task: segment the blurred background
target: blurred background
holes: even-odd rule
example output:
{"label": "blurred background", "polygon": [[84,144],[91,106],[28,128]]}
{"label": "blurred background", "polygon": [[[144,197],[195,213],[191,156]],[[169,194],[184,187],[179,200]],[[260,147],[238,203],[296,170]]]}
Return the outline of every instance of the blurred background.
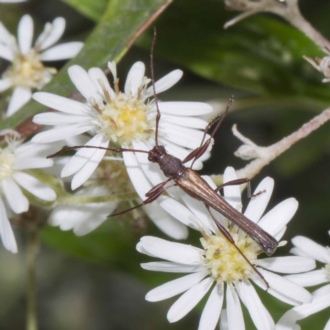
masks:
{"label": "blurred background", "polygon": [[[222,29],[224,23],[239,13],[226,11],[221,0],[175,0],[154,23],[158,32],[155,54],[156,79],[173,69],[180,68],[185,72],[183,79],[173,88],[161,95],[161,100],[211,101],[217,111],[222,111],[230,95],[234,95],[235,103],[217,135],[211,158],[204,165],[202,174],[221,174],[228,165],[241,169],[246,163],[232,154],[242,144],[232,135],[231,128],[236,122],[240,131],[260,146],[266,146],[274,143],[296,130],[330,104],[330,85],[321,83],[323,76],[302,59],[302,54],[311,57],[322,56],[322,52],[307,38],[276,16],[265,14],[255,15],[226,30]],[[37,308],[40,329],[50,330],[69,329],[125,330],[136,329],[196,329],[205,300],[182,320],[175,324],[169,324],[166,319],[167,311],[175,299],[157,303],[146,302],[143,297],[152,288],[179,276],[143,271],[138,264],[151,259],[136,252],[135,245],[144,234],[166,237],[149,221],[142,219],[144,225],[134,226],[128,219],[109,220],[86,237],[76,237],[71,233],[44,225],[40,234],[41,243],[37,261]],[[266,176],[274,177],[276,186],[268,209],[290,196],[299,200],[299,209],[289,226],[284,238],[289,240],[297,235],[305,235],[323,245],[329,245],[330,215],[330,122],[299,143],[262,170],[252,181],[253,188]],[[28,13],[36,20],[36,36],[45,23],[59,16],[66,17],[67,25],[64,40],[84,40],[98,24],[107,4],[107,0],[94,0],[92,11],[83,7],[84,1],[30,0],[23,4],[0,4],[0,20],[16,36],[17,22],[23,14]],[[25,259],[26,233],[17,228],[16,233],[19,243],[19,254],[13,255],[0,248],[0,329],[25,329]],[[330,38],[329,16],[330,2],[301,0],[299,4],[303,14],[325,37]],[[125,77],[131,65],[138,60],[143,60],[148,68],[152,32],[149,28],[128,51],[119,64],[119,77]],[[289,307],[257,289],[276,322]],[[328,309],[301,322],[302,329],[313,329],[316,321],[322,329],[330,313]],[[199,246],[198,234],[191,232],[187,243]],[[275,255],[286,255],[291,247],[290,242]],[[0,61],[0,72],[8,65],[5,61]],[[247,329],[254,329],[247,315]],[[62,67],[57,62],[49,66]]]}

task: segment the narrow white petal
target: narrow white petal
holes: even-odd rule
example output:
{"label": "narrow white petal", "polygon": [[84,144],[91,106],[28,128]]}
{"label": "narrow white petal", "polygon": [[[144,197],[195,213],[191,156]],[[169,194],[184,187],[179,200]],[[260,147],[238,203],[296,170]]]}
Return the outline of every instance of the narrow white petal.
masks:
{"label": "narrow white petal", "polygon": [[315,261],[311,258],[302,257],[296,256],[285,256],[281,257],[275,257],[263,259],[257,259],[256,264],[264,268],[276,272],[289,274],[287,273],[299,273],[308,271],[314,269],[316,266]]}
{"label": "narrow white petal", "polygon": [[2,79],[0,79],[0,92],[2,92],[6,90],[12,86],[12,83],[10,79],[6,78]]}
{"label": "narrow white petal", "polygon": [[40,55],[41,60],[44,61],[53,61],[70,59],[74,57],[79,53],[82,48],[84,44],[81,42],[70,42],[58,45],[57,45],[45,51],[41,54]]}
{"label": "narrow white petal", "polygon": [[[203,310],[199,324],[198,330],[213,330],[215,329],[219,319],[222,308],[224,295],[223,290],[223,285],[221,286],[215,285],[211,293]],[[227,305],[228,303],[228,295],[227,297]],[[232,329],[236,329],[238,328],[234,328]]]}
{"label": "narrow white petal", "polygon": [[[159,102],[158,106],[161,113],[163,115],[167,114],[168,116],[173,115],[170,117],[176,118],[176,116],[199,116],[211,113],[213,110],[212,106],[206,103],[200,102],[181,102],[175,101],[177,102]],[[185,120],[186,119],[178,117],[180,118],[179,119]],[[162,115],[161,120],[163,120],[163,116]]]}
{"label": "narrow white petal", "polygon": [[195,224],[197,223],[192,220],[195,218],[193,214],[181,203],[177,201],[172,198],[166,197],[164,197],[159,204],[163,209],[173,216],[173,217],[187,226],[192,227],[190,228],[198,229],[197,225]]}
{"label": "narrow white petal", "polygon": [[[156,94],[158,94],[162,92],[167,90],[177,83],[181,78],[184,72],[178,69],[171,72],[160,79],[155,83],[155,86]],[[153,88],[151,85],[146,91],[143,96],[144,98],[145,99],[153,95]]]}
{"label": "narrow white petal", "polygon": [[199,283],[207,274],[206,272],[198,272],[200,273],[195,273],[184,276],[166,283],[148,292],[145,299],[152,302],[161,301],[170,298],[188,290]]}
{"label": "narrow white petal", "polygon": [[299,249],[305,254],[323,263],[330,263],[330,250],[317,243],[310,239],[306,237],[301,236],[297,236],[292,239],[292,241],[293,245]]}
{"label": "narrow white petal", "polygon": [[142,84],[142,82],[144,75],[145,71],[145,67],[144,63],[139,61],[139,62],[134,63],[129,72],[126,79],[124,90],[125,90],[125,94],[130,95],[136,97],[139,89]]}
{"label": "narrow white petal", "polygon": [[14,167],[15,170],[23,170],[35,168],[45,168],[53,166],[54,162],[52,159],[47,159],[44,157],[28,157],[26,158],[20,158],[16,159]]}
{"label": "narrow white petal", "polygon": [[184,127],[175,125],[168,123],[160,123],[159,128],[160,134],[162,134],[165,139],[173,143],[186,148],[193,149],[199,147],[201,141],[203,136],[203,132],[198,130]]}
{"label": "narrow white petal", "polygon": [[230,329],[241,330],[245,330],[245,325],[240,300],[234,287],[230,285],[227,285],[226,296],[227,312],[227,316],[228,328]]}
{"label": "narrow white petal", "polygon": [[103,71],[99,68],[94,67],[94,68],[89,69],[88,72],[89,75],[98,89],[99,93],[103,95],[104,93],[104,89],[108,92],[111,97],[114,97],[115,95],[114,91],[112,89],[106,76]]}
{"label": "narrow white petal", "polygon": [[30,51],[32,43],[33,33],[34,27],[32,17],[29,15],[24,15],[21,19],[18,26],[18,43],[20,51],[23,55],[27,54]]}
{"label": "narrow white petal", "polygon": [[200,118],[190,117],[182,117],[162,114],[161,118],[162,122],[166,122],[186,127],[200,129],[204,129],[208,122]]}
{"label": "narrow white petal", "polygon": [[101,98],[100,94],[98,92],[97,88],[86,71],[81,67],[77,65],[72,66],[68,68],[68,73],[70,77],[71,80],[77,89],[83,96],[87,101],[88,103],[92,97],[95,100],[100,100]]}
{"label": "narrow white petal", "polygon": [[254,324],[258,330],[273,330],[274,326],[274,322],[271,316],[268,311],[262,303],[257,293],[252,285],[249,281],[237,282],[237,291],[242,301],[248,310],[249,313]]}
{"label": "narrow white petal", "polygon": [[201,256],[202,250],[186,244],[170,242],[156,237],[144,236],[140,240],[144,249],[153,256],[170,261],[185,264],[195,265],[199,265],[202,261]]}
{"label": "narrow white petal", "polygon": [[9,221],[5,208],[5,206],[1,198],[0,199],[0,236],[4,246],[6,249],[13,253],[17,253],[17,246],[14,234]]}
{"label": "narrow white petal", "polygon": [[199,272],[205,269],[206,268],[202,265],[184,265],[179,263],[167,262],[150,262],[146,263],[142,263],[141,266],[144,270],[156,271],[174,273],[190,273]]}
{"label": "narrow white petal", "polygon": [[[268,271],[258,268],[260,272],[265,278],[269,285],[268,293],[272,294],[274,293],[278,293],[284,297],[288,297],[288,298],[293,300],[297,303],[309,303],[312,298],[311,294],[305,289],[299,285],[296,284],[284,277]],[[256,283],[260,281],[260,279],[257,280],[259,281],[255,281]],[[280,296],[276,295],[277,299]]]}
{"label": "narrow white petal", "polygon": [[327,272],[323,269],[318,269],[320,270],[317,270],[301,274],[291,275],[286,276],[286,278],[290,280],[299,285],[306,287],[313,286],[321,284],[326,283],[330,280],[329,279]]}
{"label": "narrow white petal", "polygon": [[[224,196],[227,202],[236,209],[241,210],[242,205],[241,196],[240,186],[238,185],[233,185],[231,186],[225,186],[224,189]],[[235,170],[231,167],[227,167],[224,172],[223,182],[226,183],[237,179],[237,175]]]}
{"label": "narrow white petal", "polygon": [[254,191],[253,194],[256,194],[261,193],[255,197],[252,198],[249,203],[244,213],[245,216],[252,221],[256,223],[259,221],[267,206],[273,191],[274,185],[274,180],[269,177],[265,177],[260,183]]}
{"label": "narrow white petal", "polygon": [[229,328],[229,326],[228,322],[226,309],[223,309],[220,316],[220,330],[231,330],[231,328]]}
{"label": "narrow white petal", "polygon": [[53,20],[53,21],[50,26],[46,24],[44,32],[39,36],[35,44],[40,46],[39,47],[40,51],[42,51],[47,48],[51,46],[57,42],[60,39],[64,32],[66,23],[65,19],[62,17],[58,17]]}
{"label": "narrow white petal", "polygon": [[79,123],[77,124],[67,125],[52,129],[39,133],[33,137],[31,141],[37,143],[46,143],[53,142],[65,139],[69,137],[81,134],[86,132],[93,128],[93,127],[89,125],[84,125],[83,123]]}
{"label": "narrow white petal", "polygon": [[[50,108],[63,112],[73,115],[81,115],[83,116],[88,115],[91,110],[92,109],[83,103],[50,93],[42,92],[38,92],[33,94],[33,99],[42,104]],[[34,118],[38,117],[40,115],[36,115]]]}
{"label": "narrow white petal", "polygon": [[167,314],[167,318],[170,323],[176,322],[182,318],[192,310],[199,302],[203,298],[210,288],[213,283],[213,279],[209,277],[205,279],[198,284],[194,286],[183,294],[171,307]]}
{"label": "narrow white petal", "polygon": [[103,136],[101,134],[97,134],[97,135],[90,139],[85,145],[88,146],[93,146],[96,148],[80,148],[73,157],[71,157],[70,161],[64,166],[61,173],[61,177],[67,177],[72,175],[81,169],[89,160],[95,153],[97,149],[101,144],[103,140]]}
{"label": "narrow white petal", "polygon": [[[79,171],[74,174],[71,185],[72,190],[73,190],[79,187],[88,180],[95,170],[101,161],[104,156],[107,150],[97,149],[93,155],[87,162]],[[100,147],[106,148],[109,144],[109,140],[107,138],[103,138],[103,140],[100,145]]]}
{"label": "narrow white petal", "polygon": [[16,87],[13,92],[7,109],[7,116],[11,116],[30,100],[32,95],[31,89],[27,87]]}
{"label": "narrow white petal", "polygon": [[172,217],[162,209],[159,205],[157,201],[153,202],[142,207],[153,223],[163,232],[170,237],[178,240],[187,239],[188,235],[188,228],[184,225]]}
{"label": "narrow white petal", "polygon": [[2,58],[11,62],[14,60],[14,52],[12,48],[7,45],[0,44],[0,58]]}
{"label": "narrow white petal", "polygon": [[258,224],[261,227],[271,235],[274,236],[291,220],[295,213],[298,207],[298,201],[294,198],[288,198],[277,205],[272,209],[268,213],[262,217]]}
{"label": "narrow white petal", "polygon": [[18,172],[14,173],[14,178],[18,184],[31,193],[37,197],[43,200],[50,201],[52,201],[56,199],[56,195],[53,189],[52,189],[32,176],[26,173],[21,172]]}
{"label": "narrow white petal", "polygon": [[26,212],[29,208],[29,204],[28,200],[23,194],[21,190],[15,182],[11,179],[4,179],[2,183],[3,192],[6,199],[10,207],[14,213],[19,214],[23,212]]}
{"label": "narrow white petal", "polygon": [[0,43],[2,43],[6,45],[11,45],[13,42],[14,38],[2,23],[0,21]]}
{"label": "narrow white petal", "polygon": [[322,330],[330,330],[330,319],[329,319],[324,329]]}
{"label": "narrow white petal", "polygon": [[128,152],[124,152],[123,154],[123,158],[128,174],[135,189],[139,196],[142,200],[145,200],[146,198],[145,194],[152,188],[152,186],[140,167],[136,157],[134,153]]}
{"label": "narrow white petal", "polygon": [[44,125],[64,125],[77,123],[84,122],[89,123],[90,119],[92,119],[88,116],[79,115],[81,116],[79,116],[66,114],[67,113],[47,112],[45,113],[41,113],[34,116],[33,121],[34,123]]}

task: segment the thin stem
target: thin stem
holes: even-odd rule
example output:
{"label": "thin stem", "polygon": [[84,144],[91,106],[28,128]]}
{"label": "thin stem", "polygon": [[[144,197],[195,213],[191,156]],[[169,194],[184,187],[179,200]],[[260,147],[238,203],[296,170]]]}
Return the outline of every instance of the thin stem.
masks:
{"label": "thin stem", "polygon": [[38,231],[34,228],[28,231],[28,239],[26,261],[27,272],[26,283],[27,305],[27,319],[26,330],[36,330],[38,329],[36,313],[36,297],[35,278],[36,262],[36,258],[39,246]]}

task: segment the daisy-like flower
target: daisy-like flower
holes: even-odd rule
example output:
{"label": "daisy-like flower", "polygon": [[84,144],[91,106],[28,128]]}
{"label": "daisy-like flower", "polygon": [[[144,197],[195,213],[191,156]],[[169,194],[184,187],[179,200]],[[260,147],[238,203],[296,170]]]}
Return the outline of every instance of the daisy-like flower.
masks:
{"label": "daisy-like flower", "polygon": [[[283,315],[277,324],[276,329],[283,330],[300,329],[296,322],[320,311],[330,307],[330,251],[329,247],[324,247],[308,238],[301,236],[296,236],[292,241],[294,248],[290,251],[294,254],[300,256],[304,256],[312,258],[325,266],[320,269],[300,274],[287,276],[287,278],[301,286],[308,287],[328,283],[328,284],[318,289],[312,293],[313,299],[310,303],[295,307]],[[330,318],[324,329],[329,330],[330,328]]]}
{"label": "daisy-like flower", "polygon": [[[29,210],[29,202],[27,198],[23,193],[24,190],[41,199],[47,201],[52,201],[56,199],[56,194],[52,189],[25,171],[32,169],[37,169],[49,167],[53,165],[53,160],[44,158],[52,150],[49,145],[42,145],[29,142],[22,144],[22,142],[14,138],[7,138],[7,147],[0,149],[0,185],[1,189],[0,202],[0,233],[1,239],[5,248],[14,253],[18,252],[15,238],[7,214],[7,207],[16,214],[20,214]],[[52,148],[59,148],[58,143],[57,145]]]}
{"label": "daisy-like flower", "polygon": [[[149,100],[153,95],[152,86],[147,87],[150,81],[145,75],[145,65],[141,62],[136,62],[129,71],[125,84],[124,92],[119,91],[119,80],[117,76],[115,63],[110,61],[108,65],[114,79],[114,84],[112,88],[102,70],[98,68],[92,68],[87,72],[79,66],[75,65],[68,69],[69,76],[76,87],[88,103],[82,103],[49,93],[38,92],[33,95],[34,99],[43,104],[59,111],[39,114],[34,117],[33,122],[44,125],[54,125],[55,128],[39,133],[33,138],[33,142],[44,143],[56,141],[87,132],[93,137],[84,145],[98,147],[105,147],[112,146],[148,150],[155,145],[154,137],[156,109],[154,102]],[[197,102],[159,102],[159,107],[162,115],[159,127],[159,143],[165,146],[169,152],[182,157],[188,154],[191,149],[195,149],[200,143],[203,134],[200,130],[206,126],[206,121],[195,117],[212,112],[212,107],[208,104]],[[92,174],[102,159],[106,151],[93,148],[81,148],[62,170],[61,177],[73,176],[71,187],[75,189],[82,185]],[[124,152],[123,156],[129,175],[137,181],[134,185],[141,198],[145,199],[146,186],[137,174],[139,165],[134,154],[130,152]],[[161,93],[174,85],[182,76],[182,70],[175,70],[170,73],[155,83],[156,93]],[[201,167],[201,161],[196,162],[196,167]],[[155,172],[155,167],[152,167],[151,171]],[[145,154],[143,159],[148,162]]]}
{"label": "daisy-like flower", "polygon": [[[166,211],[191,227],[199,230],[202,235],[201,242],[202,248],[168,241],[154,237],[147,236],[142,238],[136,247],[138,251],[147,255],[166,260],[141,264],[146,270],[189,274],[164,284],[152,290],[147,294],[146,299],[153,302],[163,300],[182,293],[181,297],[172,305],[167,315],[169,322],[176,322],[186,315],[211,290],[200,320],[199,329],[214,330],[218,322],[224,301],[226,299],[225,319],[228,324],[221,323],[221,329],[232,329],[236,330],[245,329],[244,321],[240,301],[245,305],[257,329],[262,330],[274,329],[274,321],[260,299],[252,283],[266,290],[266,282],[269,286],[267,292],[283,302],[293,305],[310,302],[311,296],[308,291],[277,273],[297,273],[313,269],[316,265],[313,259],[303,256],[274,257],[263,259],[257,259],[262,252],[259,246],[241,230],[232,224],[218,213],[212,213],[228,231],[235,242],[237,248],[226,239],[219,231],[203,205],[191,197],[182,193],[183,204],[171,198],[164,198],[161,205]],[[273,188],[273,182],[272,178],[266,178],[257,187],[256,192],[265,191],[252,199],[244,213],[250,220],[256,222],[266,231],[277,239],[281,238],[285,232],[286,226],[296,211],[298,204],[294,198],[289,198],[276,206],[262,217],[271,195]],[[224,197],[234,208],[241,209],[241,199],[239,186],[229,186],[224,188]],[[224,183],[238,178],[233,168],[227,168],[224,175]],[[205,177],[209,184],[215,188],[210,179]],[[253,267],[243,258],[242,253]]]}
{"label": "daisy-like flower", "polygon": [[24,15],[21,19],[18,26],[18,33],[17,42],[15,37],[9,33],[0,21],[0,57],[12,63],[3,74],[0,80],[0,93],[13,87],[13,93],[10,100],[7,111],[8,117],[14,113],[30,100],[32,94],[31,90],[36,89],[40,89],[51,80],[53,75],[56,73],[56,69],[44,66],[43,61],[53,61],[69,59],[75,56],[81,49],[84,43],[80,42],[73,42],[65,43],[53,46],[63,35],[65,28],[65,19],[61,17],[56,18],[52,23],[47,23],[43,31],[37,39],[33,47],[32,46],[33,33],[34,27],[32,18],[28,15]]}

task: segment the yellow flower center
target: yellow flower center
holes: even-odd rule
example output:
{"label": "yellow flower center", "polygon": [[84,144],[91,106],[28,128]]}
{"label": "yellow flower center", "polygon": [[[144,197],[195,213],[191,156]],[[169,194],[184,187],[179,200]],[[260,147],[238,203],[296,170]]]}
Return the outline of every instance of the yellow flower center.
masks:
{"label": "yellow flower center", "polygon": [[52,68],[45,67],[42,63],[38,54],[33,48],[29,53],[25,55],[19,54],[15,57],[11,65],[4,74],[3,77],[11,80],[14,87],[19,86],[32,88],[36,89],[40,89],[51,80],[52,76],[56,73],[56,69]]}
{"label": "yellow flower center", "polygon": [[250,238],[236,233],[230,232],[230,234],[234,240],[237,248],[220,233],[216,235],[205,236],[200,240],[205,250],[204,259],[211,276],[219,285],[223,282],[230,283],[250,278],[254,272],[251,266],[236,249],[238,248],[252,264],[256,260],[260,250],[259,246]]}
{"label": "yellow flower center", "polygon": [[13,174],[14,173],[13,166],[15,160],[15,156],[10,150],[6,149],[1,149],[0,152],[0,181],[2,181],[4,179],[11,177]]}

